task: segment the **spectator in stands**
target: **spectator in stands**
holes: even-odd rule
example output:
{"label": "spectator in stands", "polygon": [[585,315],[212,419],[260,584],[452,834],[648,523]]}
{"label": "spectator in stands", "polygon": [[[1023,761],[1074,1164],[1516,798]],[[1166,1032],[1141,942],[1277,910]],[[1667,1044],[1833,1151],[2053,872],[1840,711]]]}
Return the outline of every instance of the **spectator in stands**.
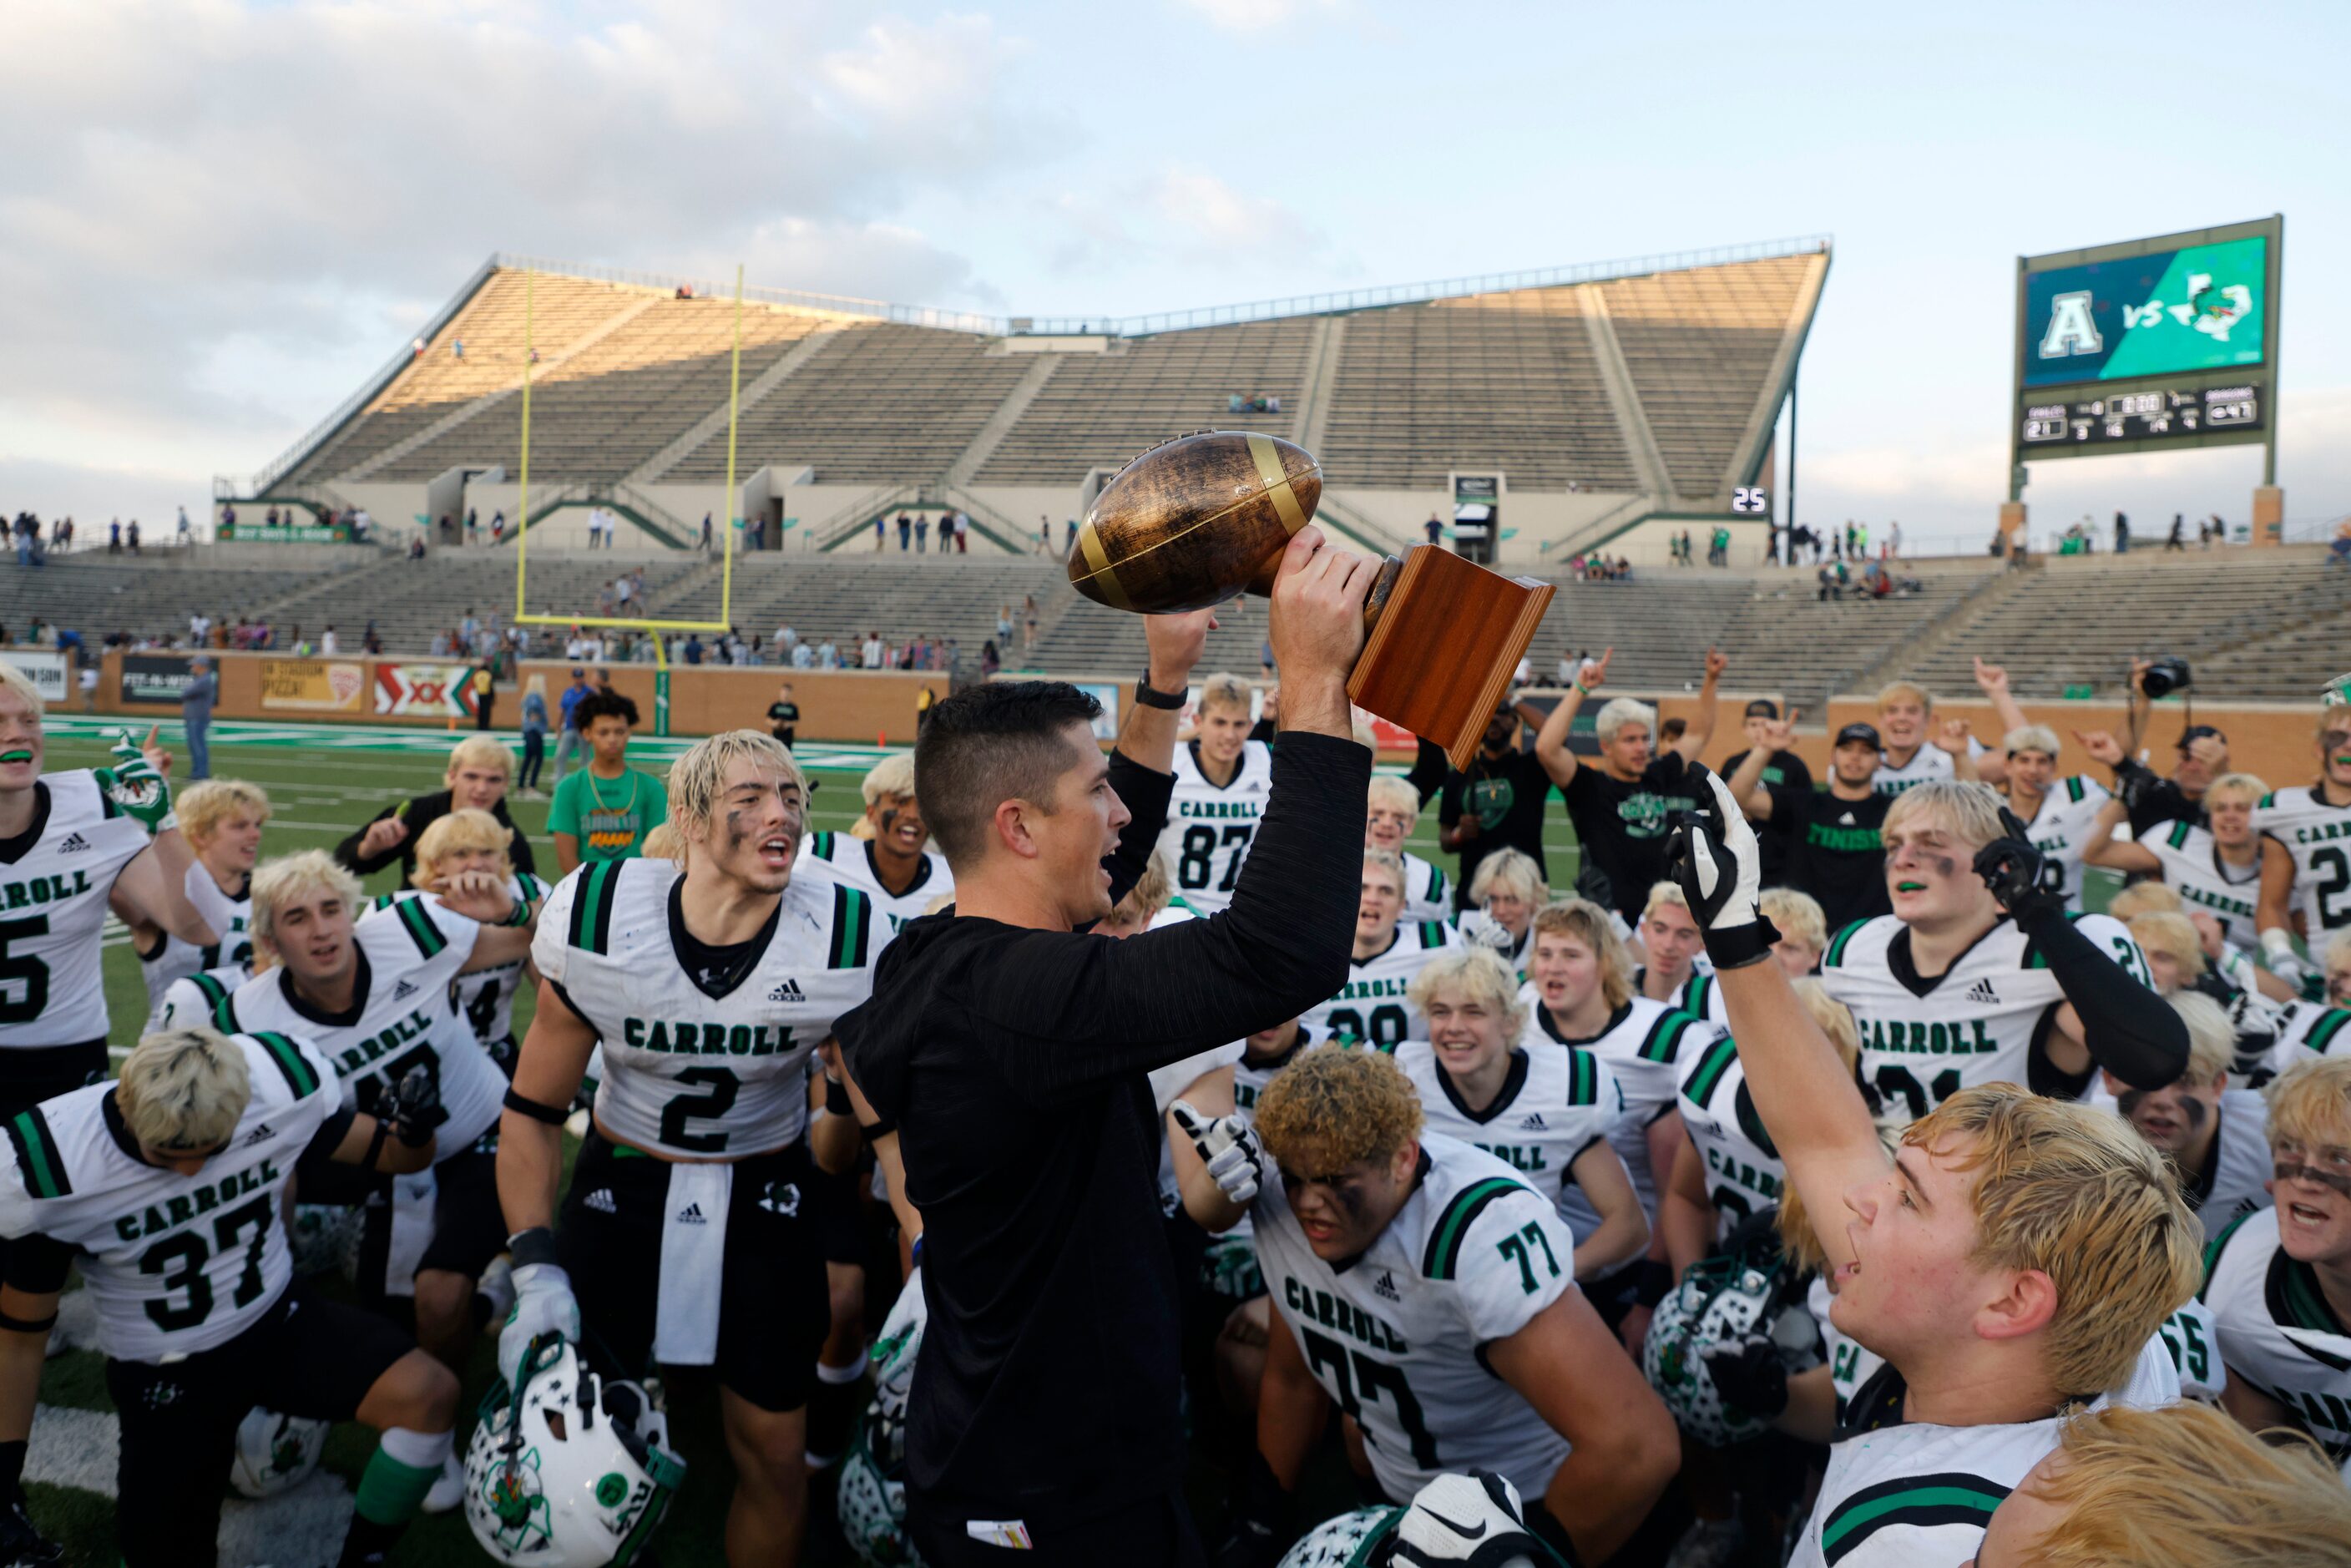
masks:
{"label": "spectator in stands", "polygon": [[415,867],[417,843],[433,822],[458,809],[486,810],[514,834],[508,850],[515,871],[537,874],[531,846],[509,815],[507,799],[513,774],[513,756],[504,744],[492,737],[477,734],[465,737],[450,751],[443,789],[390,804],[338,844],[332,852],[336,862],[364,877],[397,862],[402,866],[402,885],[407,885]]}
{"label": "spectator in stands", "polygon": [[959,509],[954,515],[956,547],[958,554],[967,554],[970,521],[967,513]]}
{"label": "spectator in stands", "polygon": [[984,643],[980,657],[981,679],[990,679],[1001,669],[1001,657],[995,640],[991,639]]}
{"label": "spectator in stands", "polygon": [[1898,520],[1889,522],[1889,537],[1886,549],[1886,559],[1898,559],[1901,546],[1901,528]]}
{"label": "spectator in stands", "polygon": [[1036,642],[1039,621],[1039,611],[1034,593],[1024,594],[1023,618],[1024,638],[1023,646],[1024,657]]}
{"label": "spectator in stands", "polygon": [[860,666],[870,670],[883,667],[885,648],[878,631],[870,631],[860,651]]}
{"label": "spectator in stands", "polygon": [[2329,547],[2330,553],[2328,562],[2330,566],[2351,568],[2351,517],[2347,517],[2338,522]]}
{"label": "spectator in stands", "polygon": [[703,553],[710,553],[713,542],[713,516],[708,510],[700,523],[699,548]]}
{"label": "spectator in stands", "polygon": [[1050,552],[1050,528],[1049,516],[1040,515],[1040,531],[1037,550],[1040,555],[1049,556]]}
{"label": "spectator in stands", "polygon": [[804,669],[816,667],[818,660],[817,650],[804,641],[793,643],[789,658],[791,667]]}
{"label": "spectator in stands", "polygon": [[594,694],[580,704],[575,715],[592,752],[589,767],[558,783],[549,815],[549,829],[554,836],[560,874],[567,874],[583,862],[633,858],[640,853],[644,835],[666,820],[666,793],[659,779],[625,766],[626,747],[639,714],[633,701],[615,691]]}
{"label": "spectator in stands", "polygon": [[462,361],[465,356],[465,345],[462,339],[452,339],[452,351],[453,359]]}
{"label": "spectator in stands", "polygon": [[[23,566],[30,565],[31,532],[25,519],[20,517],[16,528],[16,544],[18,565]],[[122,546],[122,524],[118,517],[110,523],[109,554],[120,554]]]}
{"label": "spectator in stands", "polygon": [[556,783],[559,786],[567,772],[571,760],[583,747],[576,716],[577,706],[591,694],[585,669],[575,665],[571,671],[570,684],[559,696],[560,727],[555,758]]}
{"label": "spectator in stands", "polygon": [[2116,554],[2126,554],[2130,544],[2130,529],[2126,515],[2118,507],[2114,516],[2113,535]]}
{"label": "spectator in stands", "polygon": [[1079,525],[1076,519],[1072,517],[1066,520],[1063,551],[1065,556],[1075,549]]}
{"label": "spectator in stands", "polygon": [[896,524],[901,552],[907,553],[911,548],[913,519],[907,513],[903,511],[897,516]]}
{"label": "spectator in stands", "polygon": [[841,668],[841,659],[835,643],[829,635],[819,647],[816,655],[819,667],[827,670],[837,670]]}
{"label": "spectator in stands", "polygon": [[479,523],[477,507],[468,506],[464,521],[464,541],[468,546],[477,546],[479,538]]}
{"label": "spectator in stands", "polygon": [[546,757],[546,737],[549,725],[544,674],[534,673],[528,676],[520,706],[520,729],[524,750],[517,788],[517,798],[528,800],[541,799],[538,787]]}
{"label": "spectator in stands", "polygon": [[684,649],[684,660],[687,665],[697,666],[702,664],[705,653],[705,646],[700,640],[698,632],[690,632]]}
{"label": "spectator in stands", "polygon": [[190,680],[180,695],[181,712],[190,765],[189,780],[193,781],[210,778],[208,736],[218,687],[211,659],[200,653],[190,660]]}

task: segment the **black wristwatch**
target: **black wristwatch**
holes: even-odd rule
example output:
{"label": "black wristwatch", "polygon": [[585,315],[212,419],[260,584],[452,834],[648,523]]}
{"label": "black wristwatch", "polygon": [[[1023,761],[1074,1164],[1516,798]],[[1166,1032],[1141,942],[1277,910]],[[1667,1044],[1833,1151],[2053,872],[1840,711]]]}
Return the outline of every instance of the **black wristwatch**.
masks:
{"label": "black wristwatch", "polygon": [[1150,685],[1148,667],[1138,678],[1134,692],[1134,702],[1144,706],[1170,711],[1180,711],[1186,704],[1186,694],[1181,691],[1172,694],[1159,692]]}

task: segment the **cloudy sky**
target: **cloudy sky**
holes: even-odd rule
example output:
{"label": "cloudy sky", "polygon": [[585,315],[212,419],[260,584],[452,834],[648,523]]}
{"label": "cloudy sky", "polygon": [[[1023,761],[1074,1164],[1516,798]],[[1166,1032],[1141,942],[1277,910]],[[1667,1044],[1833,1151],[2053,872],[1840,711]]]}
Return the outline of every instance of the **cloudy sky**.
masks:
{"label": "cloudy sky", "polygon": [[[2287,216],[2281,474],[2294,517],[2351,510],[2351,293],[2336,284],[2351,245],[2351,126],[2341,111],[2351,6],[2263,6],[2258,19],[2203,5],[1505,6],[1361,0],[1165,0],[935,9],[836,2],[78,0],[0,8],[0,507],[156,517],[267,462],[333,407],[496,250],[710,277],[746,264],[751,282],[999,312],[1121,314],[1832,233],[1837,256],[1802,371],[1801,491],[1808,517],[1900,517],[1913,533],[1985,536],[2003,490],[2014,256],[2283,212]],[[2259,450],[2040,465],[2029,495],[2038,525],[2095,510],[2246,514]]]}

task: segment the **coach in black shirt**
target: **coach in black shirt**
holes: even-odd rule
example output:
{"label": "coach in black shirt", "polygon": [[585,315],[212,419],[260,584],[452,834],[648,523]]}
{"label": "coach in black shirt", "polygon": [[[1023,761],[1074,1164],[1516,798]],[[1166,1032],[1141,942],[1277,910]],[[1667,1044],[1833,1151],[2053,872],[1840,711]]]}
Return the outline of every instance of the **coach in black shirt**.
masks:
{"label": "coach in black shirt", "polygon": [[[1762,886],[1783,885],[1790,840],[1782,823],[1776,820],[1756,824],[1761,857]],[[1734,777],[1751,753],[1751,746],[1761,744],[1766,724],[1781,719],[1779,705],[1768,698],[1757,698],[1747,703],[1741,727],[1750,742],[1750,750],[1741,750],[1726,758],[1718,770],[1725,779]],[[1762,769],[1761,786],[1768,789],[1812,789],[1813,780],[1802,758],[1792,750],[1768,756]],[[1796,710],[1791,709],[1790,719],[1796,717]]]}
{"label": "coach in black shirt", "polygon": [[1507,704],[1495,710],[1467,770],[1450,770],[1445,777],[1439,810],[1439,845],[1459,856],[1453,901],[1457,910],[1469,908],[1468,894],[1477,868],[1487,856],[1504,849],[1517,849],[1533,859],[1547,884],[1550,877],[1542,831],[1553,778],[1541,760],[1520,747],[1520,716]]}
{"label": "coach in black shirt", "polygon": [[1851,922],[1892,912],[1886,877],[1882,824],[1895,796],[1878,793],[1873,783],[1883,756],[1882,739],[1873,725],[1847,724],[1834,739],[1827,789],[1762,783],[1771,761],[1794,758],[1791,722],[1774,719],[1760,727],[1759,743],[1725,782],[1751,821],[1777,825],[1789,835],[1783,884],[1810,894],[1822,905],[1828,933],[1833,936]]}
{"label": "coach in black shirt", "polygon": [[1155,1190],[1162,1132],[1145,1072],[1294,1017],[1341,988],[1352,950],[1371,756],[1353,740],[1344,679],[1359,651],[1371,563],[1322,548],[1312,528],[1293,538],[1274,588],[1271,635],[1284,680],[1270,802],[1228,909],[1119,942],[1085,934],[1143,871],[1171,799],[1176,712],[1209,623],[1207,614],[1152,619],[1147,685],[1108,759],[1091,737],[1092,699],[1059,682],[979,685],[938,705],[916,746],[920,808],[956,875],[957,907],[906,925],[877,964],[873,998],[838,1023],[858,1115],[879,1143],[894,1136],[908,1200],[921,1212],[928,1324],[907,1411],[908,1531],[930,1568],[972,1563],[1199,1564],[1205,1558],[1183,1502],[1177,1292]]}
{"label": "coach in black shirt", "polygon": [[337,844],[332,854],[339,863],[365,877],[398,861],[404,886],[415,870],[416,844],[426,828],[451,810],[470,808],[485,809],[513,833],[508,853],[516,871],[535,875],[535,862],[528,841],[508,815],[507,797],[513,772],[513,757],[504,744],[487,736],[471,736],[454,747],[444,775],[445,789],[389,805]]}

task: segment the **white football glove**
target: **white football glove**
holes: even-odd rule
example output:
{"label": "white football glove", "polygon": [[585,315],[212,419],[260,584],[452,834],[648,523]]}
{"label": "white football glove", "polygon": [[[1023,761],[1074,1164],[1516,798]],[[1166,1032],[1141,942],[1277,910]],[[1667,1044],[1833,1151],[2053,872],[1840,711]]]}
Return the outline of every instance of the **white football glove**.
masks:
{"label": "white football glove", "polygon": [[1474,1564],[1478,1568],[1532,1568],[1550,1555],[1525,1526],[1519,1494],[1507,1479],[1490,1471],[1441,1474],[1418,1491],[1398,1524],[1392,1561],[1407,1564]]}
{"label": "white football glove", "polygon": [[1180,1129],[1189,1137],[1211,1176],[1228,1198],[1245,1208],[1255,1200],[1260,1183],[1263,1146],[1252,1126],[1236,1114],[1203,1121],[1197,1110],[1180,1099],[1169,1107]]}
{"label": "white football glove", "polygon": [[2308,971],[2295,950],[2291,934],[2283,927],[2273,926],[2262,931],[2260,937],[2265,967],[2290,986],[2304,991],[2307,990]]}
{"label": "white football glove", "polygon": [[1781,935],[1758,911],[1761,859],[1757,836],[1724,782],[1708,769],[1693,762],[1685,772],[1698,800],[1698,810],[1682,813],[1668,845],[1668,865],[1703,933],[1707,952],[1718,970],[1740,967],[1762,959]]}
{"label": "white football glove", "polygon": [[497,1360],[500,1374],[511,1389],[533,1340],[550,1333],[576,1343],[580,1335],[580,1312],[565,1270],[554,1263],[537,1263],[513,1270],[511,1281],[515,1295],[514,1306],[499,1335]]}

